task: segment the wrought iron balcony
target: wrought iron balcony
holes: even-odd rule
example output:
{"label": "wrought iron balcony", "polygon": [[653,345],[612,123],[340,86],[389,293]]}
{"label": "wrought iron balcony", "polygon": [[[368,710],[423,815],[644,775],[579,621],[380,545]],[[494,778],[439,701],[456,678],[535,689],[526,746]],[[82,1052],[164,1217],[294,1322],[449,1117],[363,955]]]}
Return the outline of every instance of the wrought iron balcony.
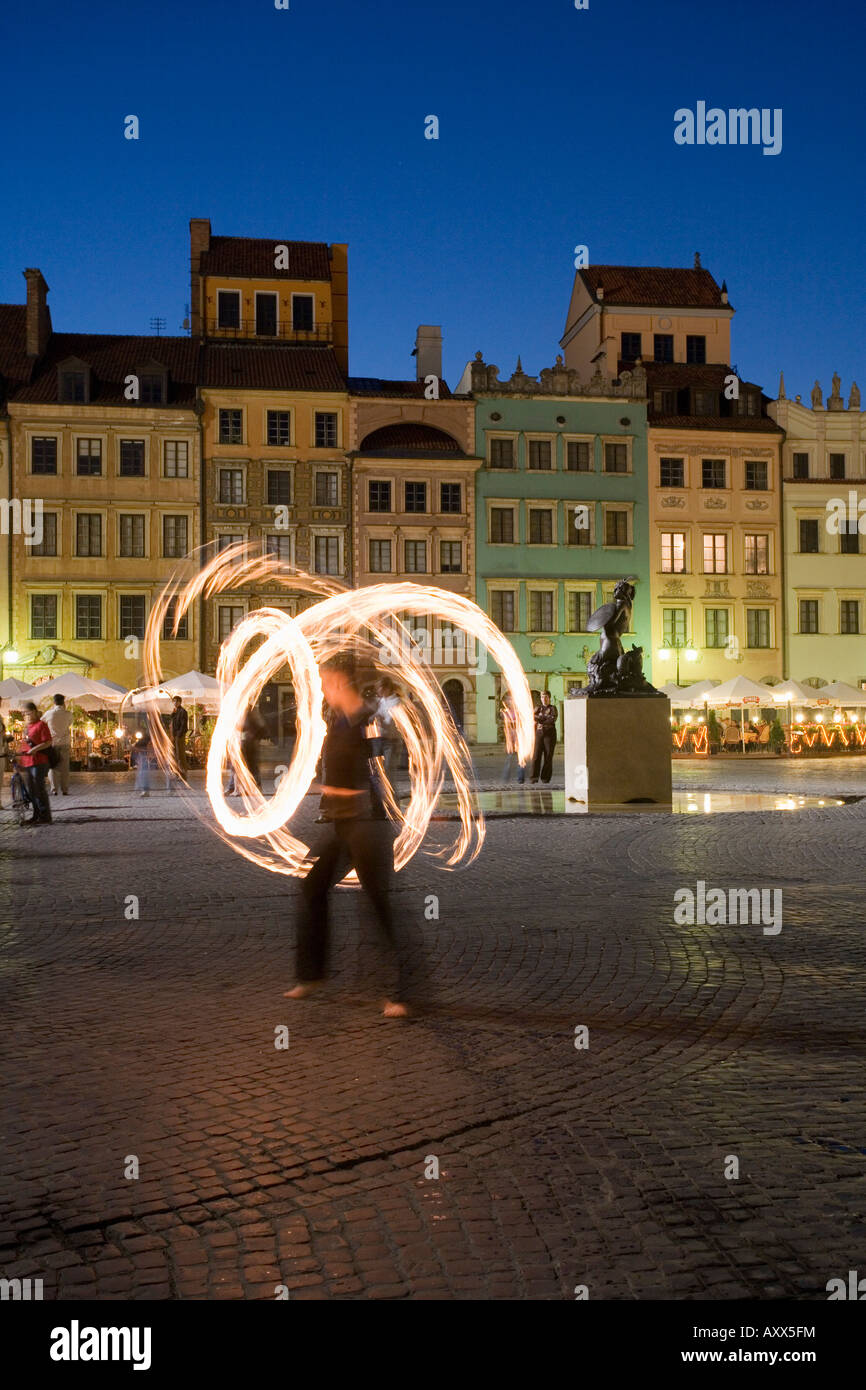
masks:
{"label": "wrought iron balcony", "polygon": [[284,322],[275,326],[272,331],[267,331],[254,319],[242,319],[233,325],[221,324],[217,318],[207,319],[207,336],[219,339],[268,342],[284,342],[326,344],[333,343],[333,324],[321,324],[309,329],[296,328],[289,322]]}

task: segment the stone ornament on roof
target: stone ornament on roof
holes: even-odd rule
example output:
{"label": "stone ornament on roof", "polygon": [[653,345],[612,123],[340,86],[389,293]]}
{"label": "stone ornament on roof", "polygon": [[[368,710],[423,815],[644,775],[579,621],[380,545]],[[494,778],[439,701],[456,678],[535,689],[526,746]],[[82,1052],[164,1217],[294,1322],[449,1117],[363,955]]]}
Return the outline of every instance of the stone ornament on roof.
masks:
{"label": "stone ornament on roof", "polygon": [[841,394],[841,382],[838,373],[834,373],[832,379],[832,390],[827,402],[827,409],[833,411],[840,411],[844,409],[844,403]]}
{"label": "stone ornament on roof", "polygon": [[855,410],[859,411],[861,406],[861,398],[859,389],[856,382],[852,382],[848,405],[848,410]]}
{"label": "stone ornament on roof", "polygon": [[812,410],[823,409],[823,397],[820,383],[816,380],[811,393]]}
{"label": "stone ornament on roof", "polygon": [[639,398],[646,396],[647,373],[640,362],[633,371],[621,373],[617,380],[606,375],[598,363],[589,384],[581,384],[579,371],[564,365],[562,354],[558,355],[554,366],[540,371],[537,379],[524,372],[521,359],[517,359],[516,368],[510,379],[501,382],[498,377],[499,367],[484,362],[482,353],[478,351],[471,365],[471,388],[473,392],[498,392],[523,395],[582,396],[623,396]]}

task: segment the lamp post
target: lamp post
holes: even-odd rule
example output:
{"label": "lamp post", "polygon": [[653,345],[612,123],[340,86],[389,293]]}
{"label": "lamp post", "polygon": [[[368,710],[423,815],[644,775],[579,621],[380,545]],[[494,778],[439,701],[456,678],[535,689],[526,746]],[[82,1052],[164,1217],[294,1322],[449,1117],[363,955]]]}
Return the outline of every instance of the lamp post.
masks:
{"label": "lamp post", "polygon": [[665,662],[672,652],[676,652],[676,675],[675,682],[679,687],[680,681],[680,653],[684,652],[685,661],[694,662],[699,659],[699,651],[695,649],[689,640],[665,639],[657,652],[658,659]]}

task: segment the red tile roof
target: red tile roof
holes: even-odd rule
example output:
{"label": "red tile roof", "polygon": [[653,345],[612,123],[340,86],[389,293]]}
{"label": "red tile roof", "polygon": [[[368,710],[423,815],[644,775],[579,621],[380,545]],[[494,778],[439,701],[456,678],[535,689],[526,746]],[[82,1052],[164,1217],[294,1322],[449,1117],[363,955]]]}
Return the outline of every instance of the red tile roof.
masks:
{"label": "red tile roof", "polygon": [[706,268],[678,268],[593,265],[578,270],[593,299],[598,300],[598,287],[603,285],[603,304],[612,305],[669,308],[723,308],[720,287]]}
{"label": "red tile roof", "polygon": [[210,343],[203,351],[202,385],[211,388],[271,389],[293,391],[304,390],[334,392],[345,392],[346,386],[332,350],[289,346],[273,347],[248,346]]}
{"label": "red tile roof", "polygon": [[51,337],[47,351],[35,371],[31,382],[18,388],[11,397],[15,402],[58,403],[58,366],[69,358],[79,358],[91,367],[91,405],[131,405],[124,395],[125,378],[153,360],[164,365],[169,373],[168,405],[191,406],[195,398],[195,386],[199,345],[188,337],[129,336],[55,333]]}
{"label": "red tile roof", "polygon": [[[331,277],[331,264],[328,243],[289,241],[279,238],[255,238],[212,236],[208,250],[202,253],[200,261],[200,274],[214,276],[323,281],[329,281]],[[278,244],[288,246],[289,269],[275,269],[275,248]]]}
{"label": "red tile roof", "polygon": [[32,369],[32,360],[26,356],[26,305],[0,304],[0,373],[6,380],[11,391],[16,383],[28,382]]}
{"label": "red tile roof", "polygon": [[690,429],[728,432],[784,434],[783,429],[770,419],[765,417],[733,416],[728,417],[700,416],[666,416],[649,414],[647,426],[651,429]]}
{"label": "red tile roof", "polygon": [[[657,414],[653,409],[653,391],[659,389],[707,388],[716,391],[721,399],[727,377],[734,373],[731,366],[724,364],[677,364],[647,362],[648,424],[651,428],[701,429],[726,431],[781,434],[783,429],[765,414],[768,398],[760,393],[760,415],[756,416],[732,414],[728,416],[684,415]],[[761,391],[758,385],[740,378],[740,388]]]}
{"label": "red tile roof", "polygon": [[[350,394],[355,395],[425,399],[426,386],[424,381],[410,380],[398,380],[374,378],[348,377],[348,387]],[[451,399],[451,393],[444,379],[439,378],[440,399]]]}

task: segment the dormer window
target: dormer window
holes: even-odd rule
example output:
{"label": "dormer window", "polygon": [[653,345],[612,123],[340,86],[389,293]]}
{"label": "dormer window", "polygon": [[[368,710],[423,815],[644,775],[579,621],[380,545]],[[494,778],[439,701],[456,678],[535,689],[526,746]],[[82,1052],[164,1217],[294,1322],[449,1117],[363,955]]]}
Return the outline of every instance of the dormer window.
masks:
{"label": "dormer window", "polygon": [[78,359],[73,358],[61,363],[58,368],[58,398],[61,403],[88,403],[90,395],[90,369],[88,365]]}
{"label": "dormer window", "polygon": [[694,415],[711,416],[717,414],[717,398],[715,392],[703,390],[696,390],[694,393]]}
{"label": "dormer window", "polygon": [[155,360],[140,364],[137,372],[139,393],[139,404],[149,406],[166,404],[168,395],[168,372],[163,364]]}
{"label": "dormer window", "polygon": [[742,390],[737,401],[737,413],[741,415],[750,416],[757,416],[759,413],[759,402],[758,393],[753,390]]}

